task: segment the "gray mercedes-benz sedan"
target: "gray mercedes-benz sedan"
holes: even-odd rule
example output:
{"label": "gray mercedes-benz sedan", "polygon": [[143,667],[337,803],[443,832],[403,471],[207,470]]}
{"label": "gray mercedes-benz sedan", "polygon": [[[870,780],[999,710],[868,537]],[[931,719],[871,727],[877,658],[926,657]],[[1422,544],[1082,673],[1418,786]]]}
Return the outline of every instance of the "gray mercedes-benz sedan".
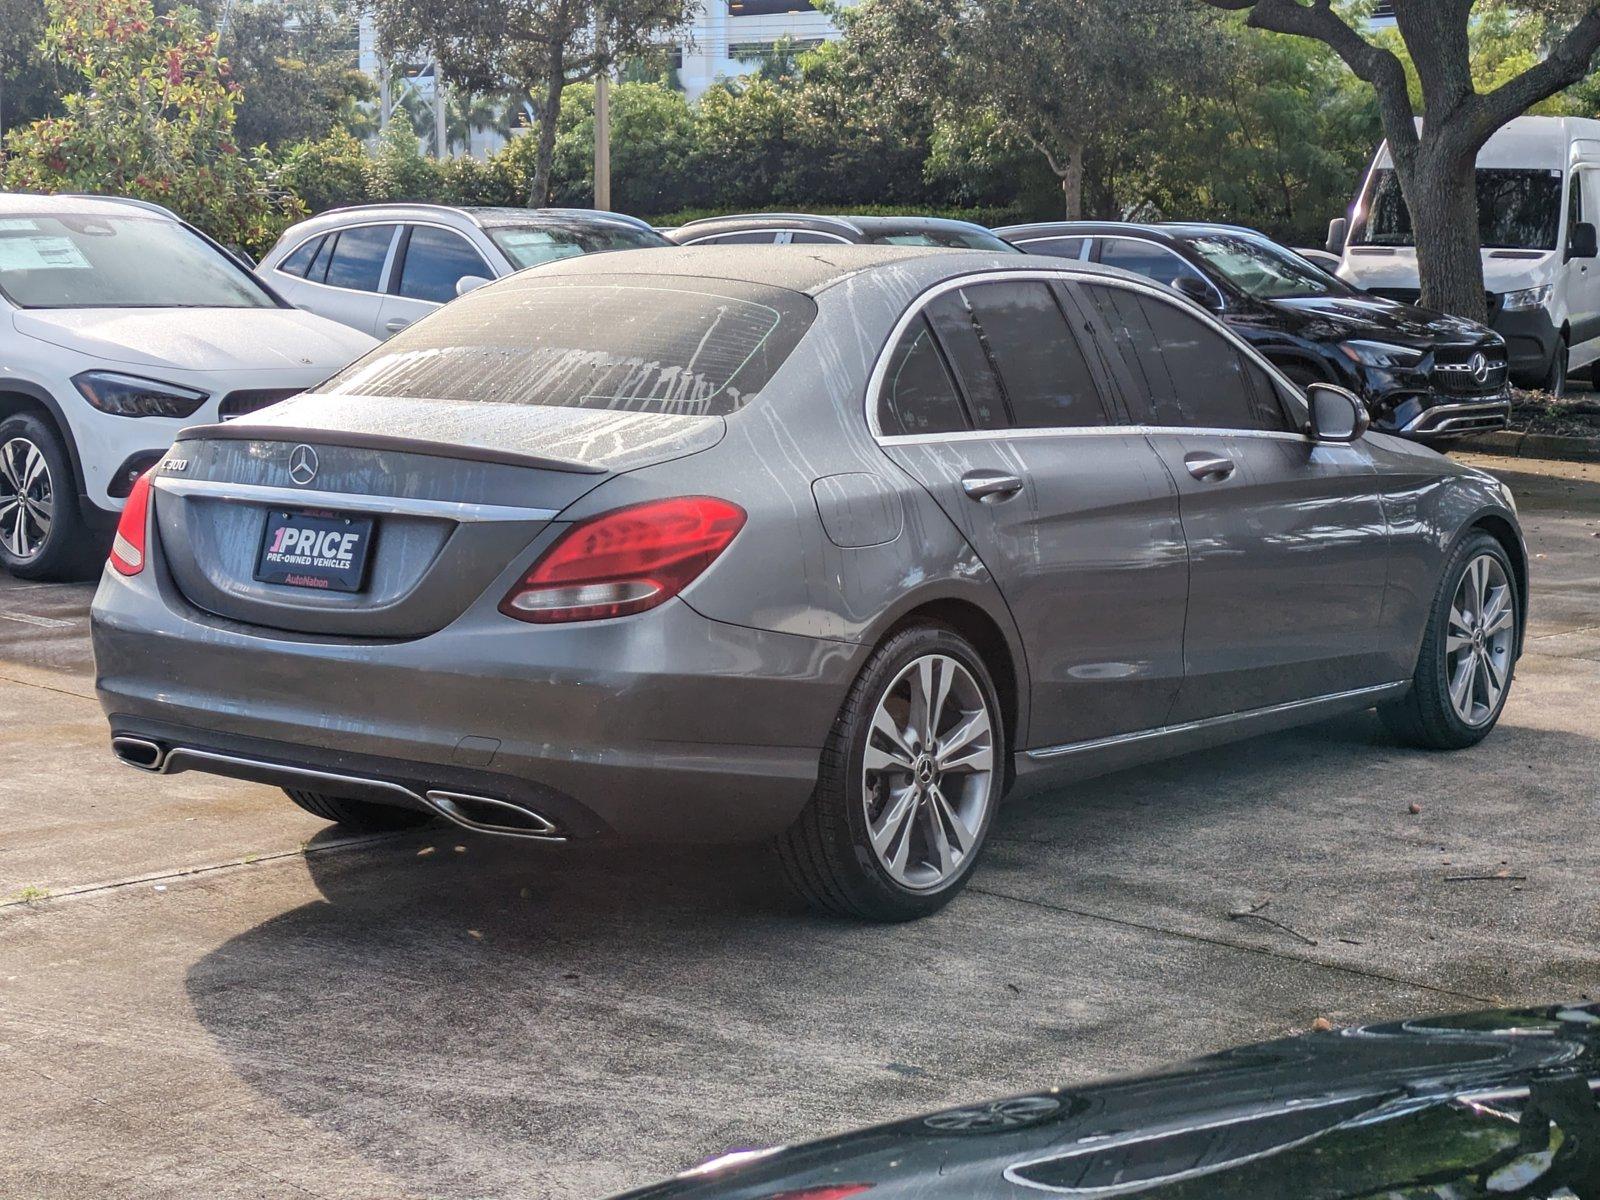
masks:
{"label": "gray mercedes-benz sedan", "polygon": [[438,815],[475,830],[530,839],[771,840],[792,884],[821,909],[871,919],[909,919],[937,909],[969,880],[1003,795],[1374,705],[1407,742],[1443,749],[1473,746],[1496,724],[1510,687],[1527,608],[1527,560],[1511,495],[1492,477],[1367,428],[1359,400],[1327,384],[1301,392],[1210,315],[1150,281],[1090,265],[970,251],[832,246],[650,250],[562,261],[487,286],[417,323],[316,390],[239,421],[188,430],[134,490],[93,609],[98,685],[119,757],[149,772],[203,771],[281,786],[304,809],[356,829],[398,828]]}

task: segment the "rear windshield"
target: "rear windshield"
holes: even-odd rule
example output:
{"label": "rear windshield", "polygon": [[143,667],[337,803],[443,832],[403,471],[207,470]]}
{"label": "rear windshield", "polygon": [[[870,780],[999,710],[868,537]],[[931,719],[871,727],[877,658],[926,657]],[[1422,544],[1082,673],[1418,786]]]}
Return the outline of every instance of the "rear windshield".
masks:
{"label": "rear windshield", "polygon": [[693,279],[605,283],[521,278],[468,295],[410,327],[315,390],[319,393],[613,410],[689,416],[724,415],[747,404],[785,361],[816,317],[815,303],[800,293],[763,285]]}
{"label": "rear windshield", "polygon": [[619,224],[596,225],[495,226],[485,229],[488,235],[516,268],[522,269],[565,258],[614,250],[672,246],[666,239],[650,230]]}
{"label": "rear windshield", "polygon": [[892,233],[881,233],[869,235],[866,240],[871,244],[985,250],[1012,253],[1020,252],[1015,247],[988,231],[934,228]]}

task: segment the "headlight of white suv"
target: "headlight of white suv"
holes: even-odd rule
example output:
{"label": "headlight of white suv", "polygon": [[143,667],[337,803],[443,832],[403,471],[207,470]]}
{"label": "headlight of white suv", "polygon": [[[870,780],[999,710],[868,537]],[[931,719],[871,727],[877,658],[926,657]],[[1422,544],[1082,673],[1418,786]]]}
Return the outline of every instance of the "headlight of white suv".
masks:
{"label": "headlight of white suv", "polygon": [[1536,287],[1509,292],[1502,297],[1501,306],[1502,311],[1522,311],[1543,308],[1550,302],[1553,294],[1553,285],[1547,284]]}
{"label": "headlight of white suv", "polygon": [[1417,366],[1423,359],[1425,351],[1375,341],[1354,340],[1341,343],[1340,348],[1347,356],[1361,364],[1384,369],[1399,369]]}
{"label": "headlight of white suv", "polygon": [[74,377],[73,383],[93,407],[108,414],[129,417],[152,417],[185,418],[194,414],[208,397],[207,393],[180,386],[109,371],[89,371]]}

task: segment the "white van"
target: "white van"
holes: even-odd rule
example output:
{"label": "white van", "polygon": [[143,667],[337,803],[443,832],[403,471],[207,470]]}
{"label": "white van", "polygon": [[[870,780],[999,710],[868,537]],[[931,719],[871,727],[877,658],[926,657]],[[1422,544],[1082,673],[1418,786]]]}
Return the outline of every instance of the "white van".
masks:
{"label": "white van", "polygon": [[[1567,376],[1600,360],[1600,263],[1597,259],[1596,226],[1600,221],[1600,120],[1558,117],[1520,117],[1492,137],[1478,156],[1477,171],[1480,224],[1491,325],[1507,339],[1512,377],[1520,385],[1562,392]],[[1420,288],[1412,227],[1386,143],[1380,148],[1349,218],[1331,223],[1328,250],[1342,254],[1339,276],[1359,289],[1409,303],[1418,301]]]}

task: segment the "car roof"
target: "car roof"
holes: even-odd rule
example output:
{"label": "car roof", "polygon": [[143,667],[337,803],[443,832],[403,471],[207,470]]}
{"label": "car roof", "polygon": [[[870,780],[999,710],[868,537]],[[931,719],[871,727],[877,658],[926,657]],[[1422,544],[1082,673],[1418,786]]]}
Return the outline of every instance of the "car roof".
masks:
{"label": "car roof", "polygon": [[536,226],[565,227],[603,225],[623,226],[653,232],[648,223],[629,215],[606,211],[568,208],[529,208],[445,205],[425,203],[381,203],[345,206],[327,210],[290,227],[296,232],[335,227],[355,222],[379,221],[390,222],[420,221],[440,223],[462,230]]}
{"label": "car roof", "polygon": [[0,212],[23,215],[108,215],[113,213],[124,216],[141,215],[178,222],[179,218],[169,210],[150,202],[114,197],[103,197],[71,194],[41,195],[26,193],[0,192]]}
{"label": "car roof", "polygon": [[855,277],[893,271],[897,283],[915,292],[948,278],[998,271],[1070,271],[1121,278],[1139,278],[1122,271],[1086,263],[1032,259],[1006,252],[919,246],[842,244],[809,246],[733,245],[640,249],[569,258],[523,270],[492,286],[501,289],[537,286],[553,277],[628,278],[718,279],[775,286],[813,296]]}
{"label": "car roof", "polygon": [[987,228],[972,222],[928,216],[842,215],[775,212],[732,214],[689,222],[672,231],[674,235],[702,237],[744,230],[779,229],[793,228],[867,237],[937,231],[990,233]]}
{"label": "car roof", "polygon": [[1188,237],[1206,234],[1228,233],[1260,240],[1271,241],[1266,235],[1252,228],[1218,222],[1171,222],[1149,223],[1108,221],[1062,221],[1022,224],[998,228],[993,232],[1009,241],[1034,239],[1097,236],[1134,235],[1175,245]]}

